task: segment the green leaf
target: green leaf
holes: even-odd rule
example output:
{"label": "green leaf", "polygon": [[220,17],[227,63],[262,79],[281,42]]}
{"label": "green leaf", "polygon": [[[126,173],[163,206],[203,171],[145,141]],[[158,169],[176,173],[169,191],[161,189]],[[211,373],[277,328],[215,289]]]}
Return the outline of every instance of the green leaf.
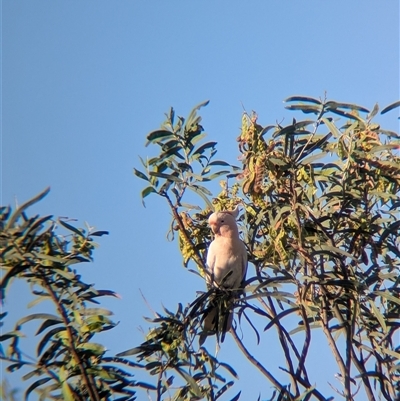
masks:
{"label": "green leaf", "polygon": [[240,391],[229,401],[238,401],[240,397],[241,393],[241,391]]}
{"label": "green leaf", "polygon": [[387,291],[373,291],[372,294],[379,296],[380,296],[397,304],[400,305],[400,299],[392,295]]}
{"label": "green leaf", "polygon": [[5,341],[11,338],[15,338],[24,337],[24,335],[21,331],[17,330],[16,330],[9,332],[5,334],[0,335],[0,342]]}
{"label": "green leaf", "polygon": [[327,118],[323,117],[321,120],[329,129],[333,136],[336,138],[340,137],[342,134],[336,126]]}
{"label": "green leaf", "polygon": [[60,322],[62,322],[62,319],[55,315],[50,314],[46,313],[36,313],[24,317],[17,321],[16,326],[16,327],[21,326],[26,323],[32,320],[39,319],[51,319]]}
{"label": "green leaf", "polygon": [[28,201],[23,204],[19,207],[16,210],[11,217],[7,224],[5,228],[5,232],[6,231],[11,228],[26,209],[32,205],[38,202],[42,199],[49,193],[51,187],[47,187],[46,189]]}
{"label": "green leaf", "polygon": [[62,384],[62,390],[63,400],[66,401],[75,401],[75,398],[71,390],[70,386],[67,381],[64,381]]}
{"label": "green leaf", "polygon": [[98,237],[105,235],[109,235],[109,232],[107,231],[96,231],[91,233],[90,232],[90,236],[100,236]]}
{"label": "green leaf", "polygon": [[198,155],[203,154],[206,149],[213,148],[217,145],[217,142],[207,142],[198,148],[193,152],[192,157],[196,155]]}
{"label": "green leaf", "polygon": [[25,401],[27,401],[30,394],[33,390],[42,385],[46,383],[52,379],[50,377],[46,377],[48,378],[45,378],[38,380],[35,382],[26,390],[25,395]]}
{"label": "green leaf", "polygon": [[376,103],[373,109],[369,115],[367,116],[368,120],[370,120],[375,117],[379,110],[379,106],[378,103]]}
{"label": "green leaf", "polygon": [[84,311],[84,315],[87,316],[100,316],[98,315],[107,316],[112,316],[113,314],[113,312],[103,308],[86,308]]}
{"label": "green leaf", "polygon": [[296,312],[300,309],[297,305],[297,307],[287,309],[275,316],[267,325],[264,329],[265,332],[284,317],[294,312]]}
{"label": "green leaf", "polygon": [[297,101],[307,102],[316,104],[320,105],[323,103],[319,100],[311,97],[304,96],[300,96],[294,95],[296,96],[291,96],[285,99],[284,102],[288,102]]}
{"label": "green leaf", "polygon": [[186,124],[187,126],[191,126],[193,123],[193,119],[194,119],[196,115],[198,110],[203,107],[207,106],[209,104],[209,100],[205,100],[207,101],[202,102],[194,107],[189,114],[189,115],[187,118]]}
{"label": "green leaf", "polygon": [[143,388],[150,390],[156,390],[157,388],[157,387],[151,384],[143,382],[137,382],[136,381],[135,386]]}
{"label": "green leaf", "polygon": [[336,109],[328,109],[329,112],[351,119],[356,120],[360,122],[365,124],[365,121],[360,117],[354,114],[353,114]]}
{"label": "green leaf", "polygon": [[389,144],[376,146],[372,147],[369,152],[370,154],[385,151],[387,150],[400,149],[400,144],[399,144],[391,143],[393,144]]}
{"label": "green leaf", "polygon": [[62,320],[57,318],[58,319],[51,319],[45,320],[38,330],[35,335],[39,335],[41,333],[49,327],[54,326],[52,325],[61,324],[59,323],[63,321]]}
{"label": "green leaf", "polygon": [[332,101],[327,101],[329,102],[325,103],[325,107],[329,108],[332,112],[334,109],[341,108],[345,109],[361,111],[362,112],[369,113],[369,110],[365,108],[364,107],[349,103],[343,103]]}
{"label": "green leaf", "polygon": [[39,253],[35,252],[32,252],[32,253],[35,257],[39,259],[51,261],[63,265],[67,262],[67,260],[57,257],[46,254]]}
{"label": "green leaf", "polygon": [[204,179],[209,180],[214,180],[214,179],[223,175],[229,174],[231,172],[226,170],[222,170],[217,172],[216,172],[208,176],[204,177]]}
{"label": "green leaf", "polygon": [[317,114],[317,115],[321,113],[322,109],[322,106],[318,106],[306,105],[299,104],[295,105],[285,106],[285,109],[292,110],[297,110],[301,111],[306,114],[311,114],[309,113]]}
{"label": "green leaf", "polygon": [[77,347],[78,350],[87,352],[93,355],[98,356],[102,355],[106,352],[106,348],[101,344],[95,343],[81,343],[83,344],[79,344]]}
{"label": "green leaf", "polygon": [[333,256],[338,257],[338,256],[334,254],[339,254],[346,257],[350,258],[355,261],[358,261],[353,255],[339,248],[327,245],[322,244],[320,247],[322,251],[322,252],[316,249],[315,250],[314,254],[324,253],[324,251],[326,251],[330,252]]}
{"label": "green leaf", "polygon": [[383,352],[395,358],[396,361],[399,361],[400,359],[400,353],[398,352],[396,352],[387,348],[382,347]]}
{"label": "green leaf", "polygon": [[210,210],[214,210],[214,207],[210,201],[201,189],[197,186],[193,186],[188,186],[187,188],[194,192],[202,198],[205,202],[207,206]]}
{"label": "green leaf", "polygon": [[191,210],[191,209],[196,210],[202,210],[199,206],[190,204],[184,202],[180,202],[180,206],[188,209]]}
{"label": "green leaf", "polygon": [[[288,332],[290,336],[297,333],[305,330],[306,328],[306,327],[303,323],[296,328]],[[314,324],[310,324],[309,327],[311,329],[317,329],[321,327],[321,325],[317,323],[312,323]]]}
{"label": "green leaf", "polygon": [[175,182],[180,183],[184,182],[180,178],[174,175],[157,172],[153,171],[155,172],[150,172],[150,175],[153,176],[166,179]]}
{"label": "green leaf", "polygon": [[47,344],[50,339],[55,335],[62,331],[66,331],[65,327],[59,327],[55,328],[46,333],[38,344],[37,349],[37,355],[40,356],[44,348]]}
{"label": "green leaf", "polygon": [[148,177],[145,174],[138,170],[134,168],[133,167],[133,171],[136,176],[144,180],[149,181]]}
{"label": "green leaf", "polygon": [[237,379],[239,379],[239,377],[237,373],[229,364],[221,362],[219,362],[219,365],[223,367],[230,372],[231,375]]}
{"label": "green leaf", "polygon": [[179,367],[175,367],[175,368],[182,377],[187,381],[196,397],[202,397],[202,394],[200,389],[198,385],[194,379],[182,369]]}
{"label": "green leaf", "polygon": [[314,155],[308,157],[303,160],[301,160],[303,158],[300,158],[301,162],[302,165],[308,165],[321,158],[326,156],[326,152],[321,152],[321,153]]}
{"label": "green leaf", "polygon": [[387,333],[387,328],[386,324],[385,319],[379,310],[376,306],[373,301],[369,301],[369,303],[372,309],[373,313],[377,319],[385,334]]}
{"label": "green leaf", "polygon": [[85,235],[79,230],[75,227],[67,223],[61,219],[59,217],[58,221],[61,225],[70,231],[71,231],[80,236],[83,238],[85,238]]}
{"label": "green leaf", "polygon": [[40,376],[44,374],[44,371],[40,368],[36,369],[34,369],[34,370],[26,374],[21,379],[25,381],[35,376]]}
{"label": "green leaf", "polygon": [[226,392],[229,388],[233,386],[234,382],[232,381],[230,381],[224,385],[216,394],[215,396],[215,400],[216,400]]}
{"label": "green leaf", "polygon": [[223,166],[230,166],[230,164],[224,161],[220,160],[215,160],[217,161],[213,161],[208,164],[208,166],[212,166],[216,165]]}
{"label": "green leaf", "polygon": [[381,114],[381,115],[386,113],[390,111],[395,108],[399,107],[400,105],[400,101],[397,101],[387,106],[382,110],[380,114]]}
{"label": "green leaf", "polygon": [[175,135],[171,132],[167,130],[156,130],[147,135],[147,141],[145,145],[146,147],[152,142],[157,142],[164,139],[169,138],[174,136]]}
{"label": "green leaf", "polygon": [[154,193],[158,193],[154,187],[150,186],[142,190],[141,195],[142,199],[142,203],[144,207],[145,205],[144,198],[146,198],[149,194]]}
{"label": "green leaf", "polygon": [[128,356],[135,355],[141,353],[143,350],[139,347],[135,347],[122,352],[116,354],[117,357]]}
{"label": "green leaf", "polygon": [[3,278],[3,279],[0,285],[0,299],[4,301],[5,295],[5,290],[7,286],[9,281],[12,277],[16,276],[24,271],[29,269],[31,266],[28,264],[24,264],[20,263],[11,268],[6,274]]}

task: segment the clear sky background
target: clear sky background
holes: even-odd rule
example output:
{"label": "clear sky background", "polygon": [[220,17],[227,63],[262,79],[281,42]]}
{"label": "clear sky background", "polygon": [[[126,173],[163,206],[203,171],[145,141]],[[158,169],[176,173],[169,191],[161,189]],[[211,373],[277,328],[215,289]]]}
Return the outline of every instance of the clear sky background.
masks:
{"label": "clear sky background", "polygon": [[[209,98],[210,104],[201,112],[208,139],[219,141],[219,158],[235,163],[238,155],[237,144],[243,104],[248,111],[257,110],[262,125],[291,121],[293,115],[285,109],[281,100],[295,94],[323,97],[326,90],[329,99],[357,103],[371,109],[377,101],[381,108],[399,99],[399,1],[395,0],[222,1],[107,1],[3,0],[2,5],[1,204],[23,203],[49,185],[52,192],[32,212],[74,218],[111,232],[109,236],[100,238],[101,247],[95,252],[95,263],[80,266],[85,281],[95,283],[97,288],[113,289],[122,296],[122,300],[107,300],[103,304],[114,311],[118,327],[98,337],[114,354],[143,342],[141,326],[147,331],[148,325],[141,316],[151,314],[141,297],[140,289],[154,310],[161,310],[161,303],[174,311],[179,301],[186,305],[194,299],[196,291],[205,289],[203,281],[183,269],[177,244],[165,240],[171,215],[161,199],[149,196],[144,209],[139,196],[144,182],[133,176],[131,168],[141,166],[137,155],[146,156],[151,151],[144,147],[146,133],[160,126],[170,105],[184,117],[194,105]],[[271,395],[270,385],[236,353],[233,343],[227,338],[218,357],[236,367],[241,379],[229,393],[231,397],[242,388],[242,400],[256,400],[260,392],[265,400]],[[321,351],[324,341],[317,338],[311,380],[322,384],[327,369],[331,382],[337,384],[327,358]],[[20,317],[29,298],[23,292],[24,288],[16,282],[4,307],[11,315]],[[253,349],[269,367],[278,365],[277,347],[267,339]],[[398,130],[397,110],[379,119],[387,129]],[[14,387],[24,388],[17,375],[9,374],[8,379]],[[324,385],[328,396],[333,394],[328,385]]]}

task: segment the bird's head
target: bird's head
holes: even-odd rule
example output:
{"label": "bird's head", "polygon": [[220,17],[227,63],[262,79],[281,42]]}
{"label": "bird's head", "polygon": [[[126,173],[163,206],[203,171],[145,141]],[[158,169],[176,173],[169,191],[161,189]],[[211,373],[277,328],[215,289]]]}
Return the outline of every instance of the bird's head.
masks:
{"label": "bird's head", "polygon": [[235,220],[237,216],[239,211],[237,207],[232,211],[225,211],[215,212],[211,214],[208,220],[209,225],[215,235],[229,236],[234,233],[237,235],[238,231],[237,225]]}

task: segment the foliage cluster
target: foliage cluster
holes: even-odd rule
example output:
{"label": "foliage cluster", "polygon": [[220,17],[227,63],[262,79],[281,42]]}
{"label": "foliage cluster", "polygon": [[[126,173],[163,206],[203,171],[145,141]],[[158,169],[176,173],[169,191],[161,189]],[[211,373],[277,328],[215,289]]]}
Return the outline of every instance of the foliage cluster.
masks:
{"label": "foliage cluster", "polygon": [[[301,96],[286,98],[287,108],[308,117],[284,126],[278,123],[264,127],[258,123],[257,115],[244,113],[238,142],[242,167],[237,167],[216,158],[216,142],[203,142],[205,136],[198,111],[206,102],[194,108],[187,118],[176,117],[172,108],[161,128],[147,135],[147,144],[158,148],[157,156],[142,160],[143,167],[133,172],[147,183],[141,194],[143,200],[151,194],[159,195],[169,206],[173,216],[169,232],[171,238],[177,237],[184,265],[192,272],[206,275],[205,254],[211,238],[206,219],[212,211],[231,209],[241,204],[240,228],[253,269],[249,269],[243,296],[235,302],[236,323],[230,333],[243,355],[276,388],[271,400],[330,400],[333,396],[315,387],[308,371],[311,360],[309,356],[313,330],[322,331],[343,384],[334,390],[347,401],[366,396],[368,400],[394,400],[400,393],[400,349],[395,337],[400,333],[400,265],[399,232],[400,180],[399,134],[381,128],[374,120],[379,110],[377,105],[371,111],[357,105]],[[202,320],[216,294],[214,289],[203,292],[186,308],[179,304],[176,312],[166,311],[149,320],[153,325],[142,344],[112,357],[105,356],[105,346],[92,341],[94,334],[114,327],[109,311],[87,306],[101,296],[116,296],[111,290],[99,290],[83,282],[73,266],[91,260],[95,237],[106,232],[78,229],[62,219],[26,215],[26,208],[46,195],[46,191],[13,212],[7,206],[1,209],[1,267],[5,273],[1,282],[2,300],[13,279],[18,278],[28,282],[37,302],[48,300],[54,305],[54,314],[31,314],[18,321],[14,330],[0,337],[9,347],[0,356],[9,363],[8,371],[30,367],[25,379],[39,378],[26,390],[26,399],[33,390],[43,399],[91,400],[110,399],[131,400],[140,386],[156,400],[216,400],[226,396],[237,375],[234,369],[211,355],[204,345]],[[245,343],[263,342],[263,332],[275,332],[285,366],[278,367],[261,351],[253,356]],[[34,362],[25,360],[19,346],[23,325],[32,320],[39,320],[37,358]],[[133,381],[133,372],[138,369],[147,372],[153,383]],[[221,179],[222,191],[214,197],[208,184]],[[256,334],[242,338],[236,333],[239,327]],[[400,105],[397,101],[383,110],[382,115]],[[198,195],[204,206],[199,206],[189,193]],[[280,380],[279,370],[287,375],[285,383]],[[228,398],[239,400],[240,392]],[[68,234],[59,234],[60,227]]]}

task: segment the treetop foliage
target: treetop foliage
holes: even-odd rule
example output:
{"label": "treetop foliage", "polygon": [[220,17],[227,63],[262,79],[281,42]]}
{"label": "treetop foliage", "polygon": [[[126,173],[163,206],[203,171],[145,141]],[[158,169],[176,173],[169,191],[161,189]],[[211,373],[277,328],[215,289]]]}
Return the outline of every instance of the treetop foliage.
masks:
{"label": "treetop foliage", "polygon": [[[302,96],[286,98],[286,108],[297,113],[291,124],[260,126],[256,113],[243,113],[240,134],[237,138],[241,167],[217,158],[217,141],[207,141],[198,111],[209,102],[196,106],[185,120],[171,108],[161,128],[147,135],[147,145],[158,149],[157,156],[141,160],[142,167],[133,172],[147,184],[141,193],[143,203],[150,194],[164,198],[172,213],[169,238],[177,238],[184,265],[191,272],[204,276],[206,251],[212,238],[206,220],[213,211],[232,209],[239,205],[242,211],[239,221],[242,238],[247,248],[250,264],[243,296],[235,302],[236,322],[230,333],[242,354],[275,388],[270,400],[328,400],[338,396],[344,399],[395,400],[400,394],[400,351],[398,341],[400,322],[400,254],[399,233],[400,179],[400,134],[382,128],[375,120],[380,112],[377,104],[371,111],[358,105]],[[10,345],[0,356],[9,362],[9,372],[29,365],[32,369],[25,378],[41,377],[26,390],[26,397],[35,389],[42,399],[110,399],[118,394],[121,400],[135,399],[135,392],[141,387],[155,400],[239,399],[241,393],[228,391],[237,377],[234,368],[212,356],[205,346],[202,322],[211,302],[221,295],[214,289],[202,292],[187,306],[178,305],[176,313],[166,310],[149,320],[153,325],[142,344],[112,357],[106,357],[105,346],[91,341],[95,333],[113,328],[108,311],[87,306],[98,297],[117,294],[109,290],[97,290],[82,281],[72,266],[91,259],[94,237],[106,233],[79,229],[61,219],[54,221],[51,216],[27,218],[26,208],[44,196],[45,192],[12,213],[10,208],[2,208],[1,258],[4,275],[1,284],[2,298],[14,277],[28,281],[37,300],[51,300],[55,306],[55,315],[29,315],[16,323],[15,330],[0,337]],[[332,388],[330,393],[314,385],[316,379],[309,376],[311,331],[320,330],[326,340],[326,352],[331,354],[342,382],[326,377]],[[37,362],[25,362],[17,345],[23,324],[32,319],[43,320],[37,334],[42,336],[37,348]],[[262,343],[266,331],[274,333],[282,358],[279,362],[269,360],[262,347],[252,356],[246,344]],[[135,370],[146,372],[151,383],[134,381],[132,375]],[[213,197],[209,184],[220,179],[221,191]],[[382,115],[400,106],[400,101],[383,108]],[[57,234],[56,226],[68,230],[68,235]],[[237,333],[243,328],[244,338]]]}

